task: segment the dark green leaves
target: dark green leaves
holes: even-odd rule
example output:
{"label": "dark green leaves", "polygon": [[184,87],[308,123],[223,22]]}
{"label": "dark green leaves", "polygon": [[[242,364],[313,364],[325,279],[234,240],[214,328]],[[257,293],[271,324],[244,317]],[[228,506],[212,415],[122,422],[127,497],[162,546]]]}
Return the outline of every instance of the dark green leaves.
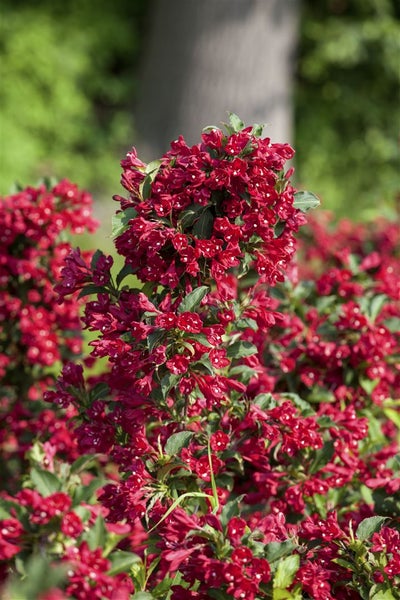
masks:
{"label": "dark green leaves", "polygon": [[303,212],[307,212],[308,210],[317,208],[320,204],[320,201],[316,195],[310,192],[306,191],[299,191],[294,194],[295,201],[294,199],[294,207],[302,211]]}
{"label": "dark green leaves", "polygon": [[202,300],[206,295],[209,291],[210,288],[207,286],[201,286],[188,294],[182,301],[178,309],[178,313],[181,314],[184,312],[193,312],[199,307]]}
{"label": "dark green leaves", "polygon": [[242,341],[235,342],[227,348],[227,354],[228,358],[239,358],[253,355],[253,354],[257,353],[257,347],[253,344],[249,342]]}
{"label": "dark green leaves", "polygon": [[129,275],[133,274],[134,272],[132,265],[128,264],[125,264],[123,268],[121,269],[116,278],[116,283],[118,288],[119,287],[123,280]]}
{"label": "dark green leaves", "polygon": [[273,587],[280,589],[285,589],[289,587],[292,583],[300,564],[300,556],[295,554],[296,555],[288,556],[279,562],[278,566],[273,582]]}
{"label": "dark green leaves", "polygon": [[77,298],[81,298],[86,296],[105,292],[104,287],[92,284],[89,284],[82,289]]}
{"label": "dark green leaves", "polygon": [[91,269],[94,270],[96,266],[98,261],[104,254],[101,250],[97,249],[94,253],[91,260]]}
{"label": "dark green leaves", "polygon": [[108,575],[113,576],[119,573],[125,572],[129,572],[130,568],[135,564],[141,562],[140,558],[136,553],[118,550],[111,554],[109,558],[110,558],[112,565],[108,572]]}
{"label": "dark green leaves", "polygon": [[229,117],[229,133],[236,133],[244,129],[245,125],[244,122],[234,113],[230,112],[228,113]]}
{"label": "dark green leaves", "polygon": [[384,523],[388,517],[382,516],[375,516],[364,519],[358,526],[356,532],[356,536],[359,540],[364,541],[370,538],[372,534],[379,531]]}
{"label": "dark green leaves", "polygon": [[214,218],[213,214],[210,209],[205,209],[200,215],[194,224],[192,232],[194,236],[200,239],[207,239],[211,236],[213,228]]}
{"label": "dark green leaves", "polygon": [[149,198],[151,194],[151,185],[155,178],[161,165],[161,160],[154,160],[149,163],[146,167],[146,176],[141,184],[139,189],[142,199],[145,200]]}
{"label": "dark green leaves", "polygon": [[117,212],[112,218],[112,234],[111,234],[113,238],[117,237],[123,233],[127,228],[130,220],[136,217],[137,215],[136,211],[133,207],[129,207],[123,211]]}
{"label": "dark green leaves", "polygon": [[104,547],[107,535],[107,531],[105,527],[104,520],[102,517],[98,517],[95,522],[93,526],[85,536],[87,542],[91,550],[95,550],[95,549],[100,547]]}
{"label": "dark green leaves", "polygon": [[186,210],[182,212],[180,219],[180,224],[183,230],[192,226],[199,217],[200,213],[204,212],[204,206],[197,204],[193,204],[186,209]]}
{"label": "dark green leaves", "polygon": [[183,431],[174,434],[170,436],[165,445],[164,451],[169,455],[173,456],[179,454],[180,451],[189,444],[190,441],[194,434],[193,432],[187,431]]}
{"label": "dark green leaves", "polygon": [[45,497],[59,491],[61,487],[61,484],[57,477],[51,472],[36,468],[32,468],[30,473],[30,477],[35,486],[35,488],[41,495]]}
{"label": "dark green leaves", "polygon": [[56,564],[50,561],[48,557],[37,554],[33,554],[28,560],[23,561],[19,560],[17,569],[22,576],[21,580],[16,573],[9,580],[6,589],[3,589],[4,594],[4,598],[23,600],[28,600],[41,597],[52,588],[55,588],[61,584],[66,577],[67,565]]}

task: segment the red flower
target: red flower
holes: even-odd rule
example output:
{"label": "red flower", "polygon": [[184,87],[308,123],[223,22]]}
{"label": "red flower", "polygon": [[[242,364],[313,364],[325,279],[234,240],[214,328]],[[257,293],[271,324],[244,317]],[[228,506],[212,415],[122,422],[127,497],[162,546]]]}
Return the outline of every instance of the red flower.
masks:
{"label": "red flower", "polygon": [[181,354],[176,354],[170,359],[166,363],[167,368],[175,375],[183,374],[187,372],[190,363],[190,359],[186,356]]}
{"label": "red flower", "polygon": [[190,312],[184,312],[177,317],[177,327],[181,330],[190,333],[200,333],[202,330],[203,324],[201,319],[198,314]]}
{"label": "red flower", "polygon": [[221,452],[225,450],[229,443],[230,439],[226,433],[222,431],[217,431],[211,435],[210,440],[210,445],[211,449],[215,452]]}
{"label": "red flower", "polygon": [[80,518],[76,513],[71,511],[67,513],[62,517],[61,524],[61,530],[65,535],[70,537],[77,538],[83,531],[83,526],[82,522]]}

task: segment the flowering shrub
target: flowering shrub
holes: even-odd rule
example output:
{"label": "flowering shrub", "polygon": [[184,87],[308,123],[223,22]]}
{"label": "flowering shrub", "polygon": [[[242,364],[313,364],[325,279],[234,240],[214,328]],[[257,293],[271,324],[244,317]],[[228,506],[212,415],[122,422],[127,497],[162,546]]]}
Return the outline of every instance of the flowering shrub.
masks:
{"label": "flowering shrub", "polygon": [[[70,297],[62,304],[57,303],[57,295],[53,288],[60,276],[60,272],[71,249],[66,233],[78,234],[95,231],[96,224],[91,215],[91,197],[66,180],[48,188],[43,184],[35,188],[29,187],[11,196],[0,199],[0,445],[3,455],[0,470],[4,481],[17,474],[20,460],[28,449],[33,438],[47,430],[55,447],[72,453],[72,458],[76,457],[71,446],[71,435],[61,414],[56,414],[40,401],[43,394],[58,373],[58,365],[80,355],[82,351],[82,337],[79,312],[83,301]],[[91,254],[86,253],[87,260]]]}
{"label": "flowering shrub", "polygon": [[[44,392],[48,407],[69,416],[80,458],[61,460],[50,442],[35,445],[29,453],[30,469],[24,487],[13,496],[3,495],[0,535],[0,555],[4,573],[25,574],[20,560],[36,560],[38,541],[48,563],[59,566],[59,579],[38,592],[43,600],[76,599],[262,599],[398,598],[400,575],[400,479],[398,458],[399,328],[398,238],[395,226],[382,222],[371,235],[349,224],[334,232],[311,221],[301,243],[299,265],[295,265],[295,235],[305,223],[304,212],[319,203],[312,194],[294,191],[284,164],[294,155],[291,147],[261,138],[261,127],[245,127],[234,114],[225,130],[207,128],[199,144],[189,148],[181,137],[161,159],[146,166],[132,150],[122,162],[125,197],[115,196],[120,205],[114,220],[115,245],[125,264],[117,275],[113,271],[113,258],[96,251],[91,261],[75,249],[66,257],[56,289],[61,307],[75,294],[87,299],[82,320],[85,328],[95,333],[91,357],[107,359],[108,367],[93,381],[78,362],[66,362],[54,388]],[[16,575],[5,587],[6,596],[22,589]],[[375,240],[383,242],[377,255]]]}

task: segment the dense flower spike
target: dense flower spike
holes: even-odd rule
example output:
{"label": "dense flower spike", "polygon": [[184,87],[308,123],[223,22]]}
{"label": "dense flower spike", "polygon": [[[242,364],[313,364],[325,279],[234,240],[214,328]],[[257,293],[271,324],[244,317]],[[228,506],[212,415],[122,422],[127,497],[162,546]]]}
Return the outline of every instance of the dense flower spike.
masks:
{"label": "dense flower spike", "polygon": [[61,308],[75,291],[87,297],[82,322],[94,335],[91,357],[108,361],[100,374],[90,379],[81,365],[66,361],[54,389],[45,392],[49,412],[63,410],[73,429],[80,458],[67,452],[69,463],[60,461],[60,447],[49,441],[34,446],[28,453],[31,467],[23,490],[2,499],[0,546],[3,579],[23,553],[35,555],[35,540],[41,539],[52,567],[67,563],[67,574],[41,595],[61,592],[79,600],[106,598],[117,600],[143,597],[180,599],[309,599],[395,598],[400,581],[399,556],[400,477],[397,458],[399,418],[399,235],[394,224],[381,222],[373,229],[344,223],[333,229],[312,221],[303,231],[298,263],[294,263],[295,234],[306,219],[301,211],[317,205],[314,195],[293,190],[285,164],[294,154],[289,146],[261,138],[261,127],[246,128],[234,114],[225,131],[208,128],[197,146],[189,147],[181,137],[161,159],[146,166],[132,150],[122,162],[122,183],[129,197],[114,197],[121,203],[114,220],[115,246],[126,261],[118,274],[113,273],[113,259],[97,251],[91,259],[75,250],[66,257],[56,289]]}
{"label": "dense flower spike", "polygon": [[143,282],[158,282],[172,289],[178,287],[186,291],[199,283],[213,280],[220,292],[227,279],[227,272],[238,267],[241,276],[250,268],[255,268],[261,281],[272,283],[282,279],[283,272],[294,252],[293,234],[304,221],[302,214],[294,207],[294,190],[283,170],[287,160],[293,157],[293,150],[287,144],[272,144],[268,138],[262,139],[256,136],[254,128],[249,127],[225,137],[215,129],[202,134],[202,143],[189,148],[181,137],[171,145],[171,150],[159,161],[145,165],[138,161],[134,149],[122,163],[123,171],[122,183],[130,194],[128,199],[121,199],[122,212],[120,218],[129,220],[129,225],[117,238],[116,243],[119,253],[126,257],[126,262]]}

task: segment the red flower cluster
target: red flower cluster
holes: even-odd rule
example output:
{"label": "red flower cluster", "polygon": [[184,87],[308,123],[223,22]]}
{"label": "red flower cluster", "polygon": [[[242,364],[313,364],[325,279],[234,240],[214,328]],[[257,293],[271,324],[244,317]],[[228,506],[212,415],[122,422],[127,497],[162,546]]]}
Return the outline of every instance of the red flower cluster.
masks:
{"label": "red flower cluster", "polygon": [[129,227],[116,239],[116,247],[142,282],[158,282],[171,289],[192,287],[213,280],[221,293],[226,284],[230,288],[228,272],[237,267],[242,275],[249,267],[254,267],[262,280],[271,283],[281,280],[285,268],[294,252],[293,232],[305,221],[293,205],[293,189],[283,171],[285,162],[293,156],[293,150],[286,144],[271,144],[270,140],[257,138],[250,126],[226,137],[221,130],[214,129],[202,135],[202,143],[189,148],[181,137],[171,145],[171,150],[165,154],[161,161],[145,166],[137,157],[134,148],[121,163],[124,169],[122,183],[130,194],[128,200],[117,197],[129,218]]}
{"label": "red flower cluster", "polygon": [[[54,288],[71,247],[65,233],[80,234],[86,231],[93,232],[97,226],[91,215],[91,197],[85,192],[79,190],[76,185],[65,180],[48,189],[44,184],[34,188],[27,188],[15,194],[0,199],[0,422],[0,445],[5,453],[3,457],[14,476],[19,472],[15,456],[22,458],[36,434],[47,431],[58,449],[66,451],[74,458],[74,446],[70,432],[61,416],[45,409],[40,402],[36,402],[53,380],[57,372],[57,365],[81,354],[82,350],[82,337],[79,314],[82,301],[69,297],[62,305],[57,302],[58,296]],[[3,473],[6,479],[11,475]]]}

